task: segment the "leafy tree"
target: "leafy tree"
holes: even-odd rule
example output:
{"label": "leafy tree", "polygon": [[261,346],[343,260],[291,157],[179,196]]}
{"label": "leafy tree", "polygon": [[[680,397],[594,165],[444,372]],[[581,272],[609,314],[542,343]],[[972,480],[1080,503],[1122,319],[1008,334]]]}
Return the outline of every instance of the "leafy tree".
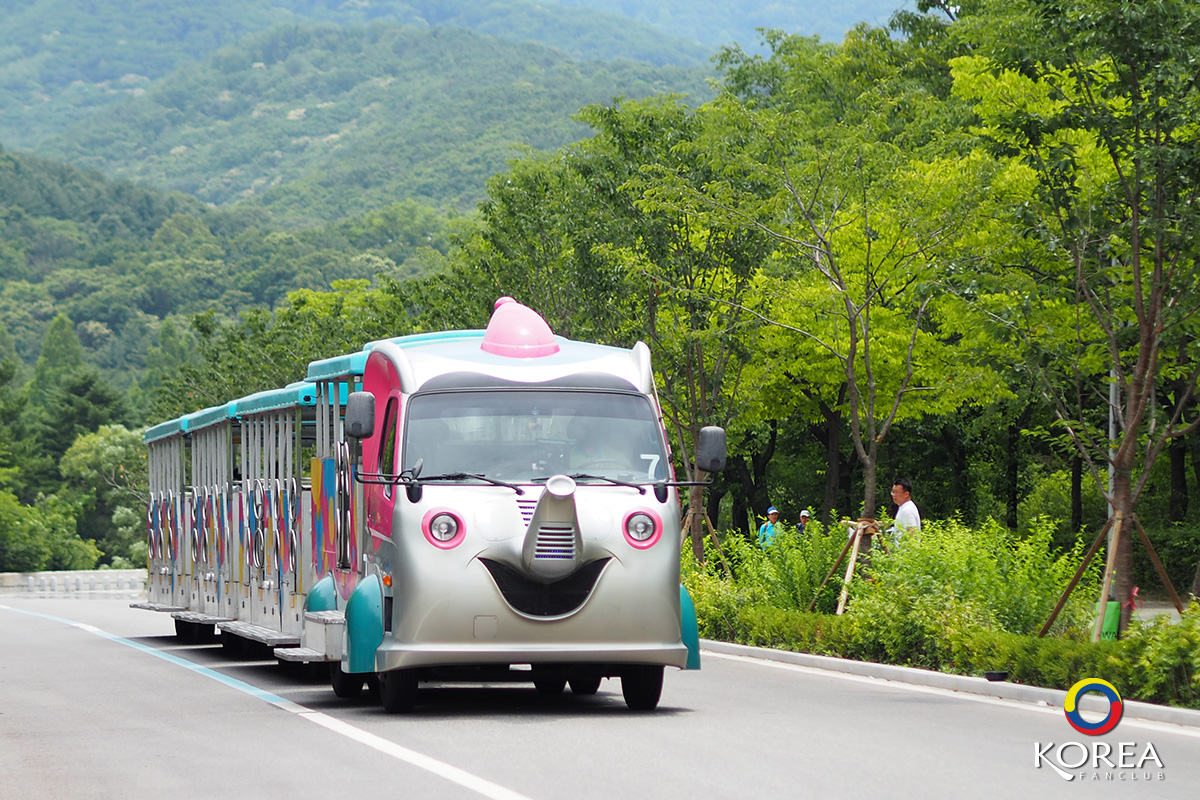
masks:
{"label": "leafy tree", "polygon": [[[777,253],[756,282],[757,295],[750,313],[790,334],[780,341],[778,331],[765,334],[766,349],[774,357],[753,374],[771,414],[785,414],[807,398],[832,429],[848,422],[852,445],[863,470],[863,514],[873,518],[880,446],[898,419],[949,411],[962,402],[975,402],[996,384],[988,369],[969,366],[951,336],[943,334],[936,288],[946,268],[969,257],[972,214],[981,200],[988,160],[946,158],[944,143],[913,127],[922,111],[945,118],[953,113],[904,75],[905,49],[880,31],[860,28],[839,48],[796,37],[772,37],[774,54],[769,63],[726,52],[724,65],[734,90],[703,110],[722,122],[706,126],[714,135],[690,146],[706,153],[718,178],[690,195],[724,223],[758,230],[772,241]],[[829,435],[831,462],[836,458],[836,436]]]}
{"label": "leafy tree", "polygon": [[[140,435],[119,425],[103,425],[97,431],[79,436],[62,457],[59,467],[70,491],[90,500],[80,509],[78,524],[81,533],[93,538],[109,562],[115,557],[131,558],[133,545],[144,537],[144,522],[140,513],[135,515],[134,524],[130,525],[129,515],[117,513],[122,509],[131,510],[143,508],[148,500],[146,453]],[[119,518],[124,520],[124,525],[117,524]]]}
{"label": "leafy tree", "polygon": [[32,518],[34,514],[30,508],[21,504],[16,496],[0,488],[0,571],[22,572],[40,570],[44,565],[48,557],[45,542],[38,540]]}
{"label": "leafy tree", "polygon": [[27,571],[81,569],[91,569],[97,563],[99,552],[94,542],[82,540],[76,536],[75,507],[53,495],[40,498],[36,506],[22,505],[13,494],[0,489],[0,571]]}
{"label": "leafy tree", "polygon": [[371,289],[367,280],[336,282],[332,293],[299,290],[288,295],[287,305],[274,314],[264,309],[252,309],[243,314],[237,323],[224,325],[213,312],[194,316],[192,324],[199,341],[200,360],[182,364],[173,375],[164,375],[155,393],[153,419],[162,420],[302,379],[310,361],[360,349],[368,341],[410,333],[414,329],[405,308],[395,303],[395,295]]}
{"label": "leafy tree", "polygon": [[85,362],[83,350],[71,319],[62,313],[55,317],[46,333],[34,371],[30,397],[35,404],[42,404],[52,391],[63,384],[67,375],[82,368]]}
{"label": "leafy tree", "polygon": [[[1169,0],[1144,5],[1097,0],[1061,2],[990,5],[975,20],[964,19],[965,33],[980,42],[980,55],[954,61],[956,90],[975,102],[987,135],[1008,158],[1014,181],[1024,175],[1035,201],[1015,206],[1033,237],[1022,274],[1011,270],[1002,277],[1008,287],[1020,285],[1019,294],[992,292],[980,301],[997,333],[1021,344],[1042,390],[1054,406],[1060,429],[1077,448],[1098,486],[1127,523],[1148,485],[1158,456],[1171,440],[1197,428],[1192,412],[1198,373],[1195,320],[1200,298],[1195,278],[1197,217],[1194,178],[1200,167],[1193,108],[1200,99],[1200,82],[1194,66],[1200,55],[1200,10],[1192,3]],[[1131,535],[1124,535],[1118,545],[1116,594],[1123,601],[1122,630],[1128,621],[1132,576]],[[1017,21],[1031,32],[1018,47],[996,38],[994,32]],[[1112,441],[1093,409],[1111,407],[1120,427]],[[1111,492],[1100,472],[1107,462],[1115,470]]]}

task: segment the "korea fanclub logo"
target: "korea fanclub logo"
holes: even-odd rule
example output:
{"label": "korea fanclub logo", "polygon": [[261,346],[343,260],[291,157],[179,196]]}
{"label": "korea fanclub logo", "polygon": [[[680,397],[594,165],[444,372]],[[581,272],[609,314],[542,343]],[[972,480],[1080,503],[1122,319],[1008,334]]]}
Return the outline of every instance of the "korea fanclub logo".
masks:
{"label": "korea fanclub logo", "polygon": [[[1120,742],[1115,745],[1105,741],[1034,742],[1034,768],[1048,767],[1066,781],[1141,781],[1164,780],[1163,764],[1152,742]],[[1119,693],[1113,685],[1101,679],[1087,678],[1076,682],[1067,693],[1064,703],[1064,711],[1067,721],[1076,732],[1092,738],[1114,731],[1124,712],[1124,705]],[[1099,721],[1089,721],[1080,712],[1081,699],[1090,692],[1101,695],[1108,704],[1107,713]]]}

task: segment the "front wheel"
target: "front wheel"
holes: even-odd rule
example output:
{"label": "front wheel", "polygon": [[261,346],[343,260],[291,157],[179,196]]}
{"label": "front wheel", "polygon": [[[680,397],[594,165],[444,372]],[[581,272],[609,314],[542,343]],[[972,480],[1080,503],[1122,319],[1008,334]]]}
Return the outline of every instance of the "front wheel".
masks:
{"label": "front wheel", "polygon": [[622,692],[627,705],[632,711],[649,711],[655,709],[660,699],[663,681],[663,667],[659,665],[635,665],[624,668],[621,675]]}
{"label": "front wheel", "polygon": [[411,711],[415,707],[418,684],[417,672],[412,669],[400,669],[379,674],[381,703],[385,711],[389,713],[403,713]]}
{"label": "front wheel", "polygon": [[330,684],[336,696],[345,699],[350,699],[358,697],[362,690],[364,683],[364,678],[363,674],[347,673],[342,670],[339,662],[330,662],[329,669]]}

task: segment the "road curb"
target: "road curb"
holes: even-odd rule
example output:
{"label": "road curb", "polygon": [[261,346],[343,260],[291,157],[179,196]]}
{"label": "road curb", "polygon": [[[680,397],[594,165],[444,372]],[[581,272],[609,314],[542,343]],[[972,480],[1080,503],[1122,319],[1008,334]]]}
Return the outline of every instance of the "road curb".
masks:
{"label": "road curb", "polygon": [[[884,680],[1062,708],[1066,695],[1065,691],[1005,682],[993,682],[983,678],[943,673],[927,670],[735,644],[701,639],[701,648],[710,652],[778,662]],[[1200,711],[1176,708],[1135,701],[1125,701],[1123,717],[1200,728]],[[1089,709],[1094,702],[1099,711],[1106,710],[1098,696],[1086,695],[1081,705]]]}

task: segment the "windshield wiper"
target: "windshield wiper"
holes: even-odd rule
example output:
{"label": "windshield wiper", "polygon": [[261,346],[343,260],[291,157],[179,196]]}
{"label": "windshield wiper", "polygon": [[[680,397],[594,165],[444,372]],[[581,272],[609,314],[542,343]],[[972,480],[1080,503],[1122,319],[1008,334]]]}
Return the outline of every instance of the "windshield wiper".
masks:
{"label": "windshield wiper", "polygon": [[[581,473],[573,474],[566,476],[576,480],[584,480],[589,479],[606,481],[611,484],[621,486],[637,489],[640,494],[645,494],[645,489],[642,485],[598,475]],[[531,482],[537,483],[546,481],[549,478],[544,476],[532,478]]]}
{"label": "windshield wiper", "polygon": [[489,477],[484,474],[458,472],[439,475],[429,476],[422,476],[411,479],[417,483],[425,483],[430,481],[447,480],[454,480],[477,479],[493,485],[501,486],[512,489],[519,495],[523,495],[526,492],[518,486],[514,484]]}

